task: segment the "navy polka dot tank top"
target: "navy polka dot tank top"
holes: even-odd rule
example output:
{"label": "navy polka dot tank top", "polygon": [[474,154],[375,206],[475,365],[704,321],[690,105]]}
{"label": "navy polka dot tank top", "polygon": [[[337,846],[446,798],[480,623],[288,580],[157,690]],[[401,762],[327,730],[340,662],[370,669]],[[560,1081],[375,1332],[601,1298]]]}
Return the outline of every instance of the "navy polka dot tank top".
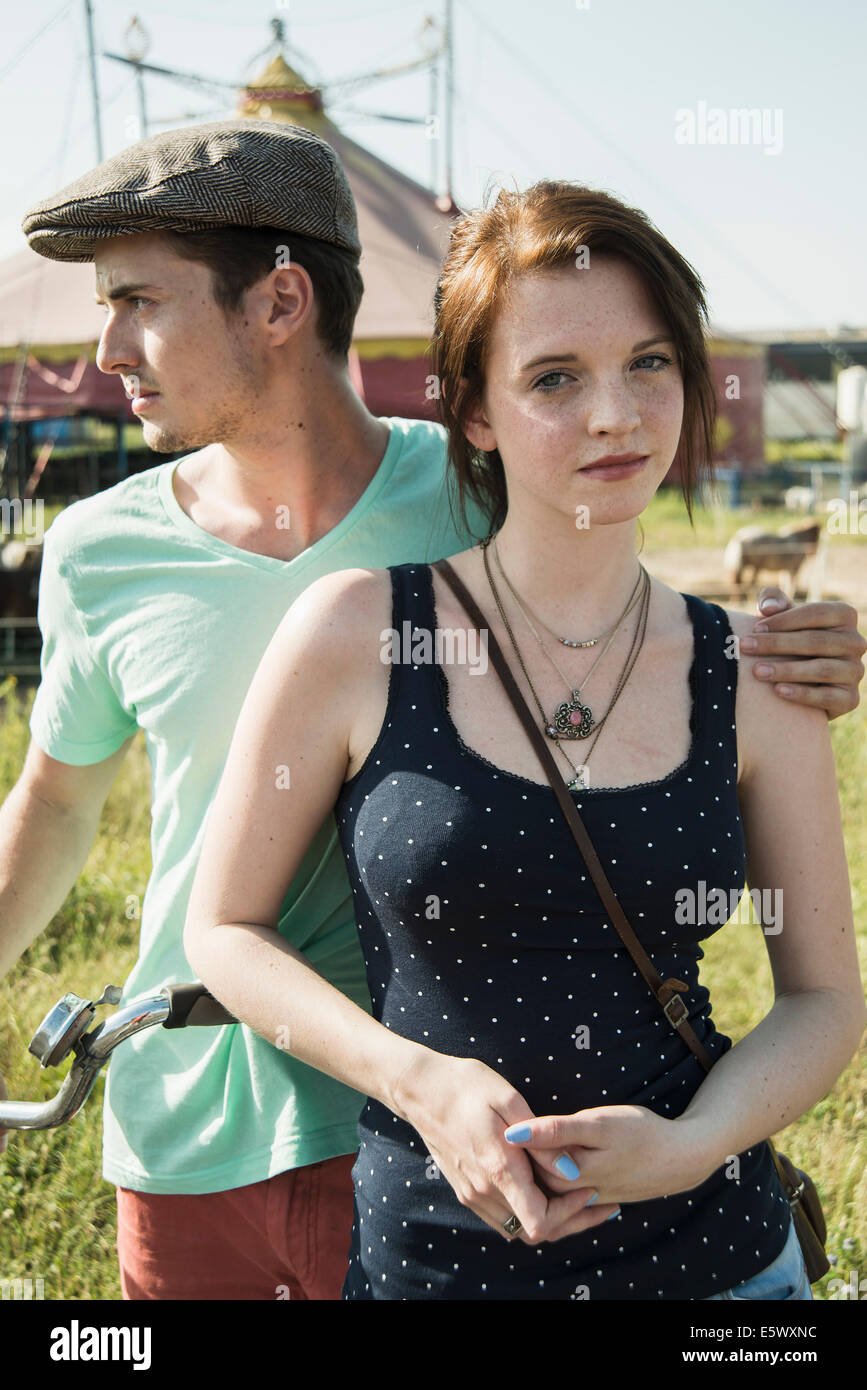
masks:
{"label": "navy polka dot tank top", "polygon": [[[394,662],[382,730],[365,763],[342,788],[334,811],[352,890],[375,1019],[389,1029],[442,1053],[480,1059],[510,1082],[539,1116],[632,1102],[673,1120],[685,1110],[706,1072],[668,1022],[607,916],[551,787],[502,770],[464,745],[448,713],[446,676],[437,663]],[[752,1277],[780,1255],[789,1231],[789,1205],[765,1143],[736,1156],[688,1192],[623,1205],[620,1216],[588,1231],[534,1247],[504,1240],[459,1201],[416,1130],[377,1101],[369,1100],[360,1116],[350,1265],[342,1296],[348,1299],[703,1299]],[[735,714],[737,663],[725,653],[730,626],[721,608],[685,594],[693,629],[691,747],[686,762],[660,781],[621,788],[575,790],[573,796],[625,913],[660,974],[685,980],[690,1023],[714,1061],[733,1045],[712,1023],[709,993],[698,981],[701,944],[719,925],[679,925],[675,894],[686,886],[740,890],[745,880],[745,848],[738,807]],[[436,630],[431,569],[416,563],[391,566],[394,630]]]}

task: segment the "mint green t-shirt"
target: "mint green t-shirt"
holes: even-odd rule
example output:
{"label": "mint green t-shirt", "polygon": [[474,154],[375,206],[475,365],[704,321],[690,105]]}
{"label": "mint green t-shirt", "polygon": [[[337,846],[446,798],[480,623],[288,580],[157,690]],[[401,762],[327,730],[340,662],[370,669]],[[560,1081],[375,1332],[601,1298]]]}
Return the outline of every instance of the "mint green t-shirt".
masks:
{"label": "mint green t-shirt", "polygon": [[[265,649],[290,604],[315,579],[335,570],[433,560],[457,553],[487,533],[486,519],[476,507],[466,508],[476,535],[455,528],[446,498],[445,431],[432,423],[393,418],[384,459],[362,496],[337,526],[289,562],[239,549],[201,529],[179,506],[171,482],[179,459],[161,464],[65,509],[46,533],[38,605],[43,642],[41,679],[30,720],[31,736],[48,756],[73,765],[90,765],[109,757],[138,727],[144,730],[152,779],[152,871],[143,900],[139,957],[124,986],[123,1003],[194,977],[183,950],[183,926],[209,808],[219,782],[243,699]],[[356,1150],[362,1095],[273,1046],[243,1024],[219,1028],[151,1029],[118,1047],[109,1066],[104,1109],[103,1174],[113,1184],[154,1193],[207,1193],[247,1185],[289,1169]],[[279,930],[328,980],[367,1011],[371,1008],[349,884],[333,813],[328,814],[299,868],[281,912]]]}

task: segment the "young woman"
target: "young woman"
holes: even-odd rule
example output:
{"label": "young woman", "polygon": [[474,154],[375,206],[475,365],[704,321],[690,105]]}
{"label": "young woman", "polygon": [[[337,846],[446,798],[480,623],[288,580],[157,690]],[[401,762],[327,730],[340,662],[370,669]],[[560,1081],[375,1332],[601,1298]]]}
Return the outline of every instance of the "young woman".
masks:
{"label": "young woman", "polygon": [[[471,625],[447,583],[425,563],[338,572],[311,585],[286,614],[248,693],[211,815],[188,913],[185,942],[192,969],[251,1028],[370,1097],[361,1117],[347,1298],[557,1299],[809,1298],[787,1202],[764,1141],[824,1096],[855,1051],[865,1022],[831,749],[824,713],[784,702],[738,669],[735,641],[753,622],[648,578],[636,553],[636,523],[678,455],[687,507],[711,455],[714,417],[702,282],[646,217],[605,194],[566,183],[543,183],[456,221],[437,293],[436,339],[450,453],[461,503],[469,490],[491,514],[491,538],[449,559],[479,605],[552,749],[626,914],[661,974],[685,981],[690,1023],[717,1064],[708,1076],[666,1019],[607,917],[539,760],[491,664],[453,638]],[[281,904],[310,842],[332,811],[347,863],[373,1004],[371,1017],[342,995],[278,934]],[[746,878],[784,908],[764,930],[776,988],[773,1009],[737,1047],[714,1027],[708,993],[697,981],[701,944],[720,924],[702,909],[715,889],[736,897]]]}

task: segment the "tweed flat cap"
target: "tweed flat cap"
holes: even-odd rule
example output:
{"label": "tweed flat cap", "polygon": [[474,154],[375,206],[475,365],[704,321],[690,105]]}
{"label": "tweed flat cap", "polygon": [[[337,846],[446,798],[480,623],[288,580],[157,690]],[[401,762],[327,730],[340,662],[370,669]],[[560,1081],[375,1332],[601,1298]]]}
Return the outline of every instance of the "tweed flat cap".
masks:
{"label": "tweed flat cap", "polygon": [[331,146],[310,131],[290,123],[243,119],[179,128],[150,137],[120,152],[28,211],[21,224],[31,249],[50,259],[83,262],[93,260],[97,243],[111,237],[160,230],[191,232],[228,225],[271,226],[331,243],[361,257],[353,195],[340,159]]}

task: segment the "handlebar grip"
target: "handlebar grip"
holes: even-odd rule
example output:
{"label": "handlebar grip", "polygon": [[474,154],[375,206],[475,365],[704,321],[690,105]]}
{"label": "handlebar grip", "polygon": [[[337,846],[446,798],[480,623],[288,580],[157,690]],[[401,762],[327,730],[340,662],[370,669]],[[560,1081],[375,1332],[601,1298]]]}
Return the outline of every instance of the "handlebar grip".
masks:
{"label": "handlebar grip", "polygon": [[237,1023],[237,1019],[216,1000],[201,982],[195,982],[168,986],[161,992],[169,998],[170,1012],[163,1024],[164,1029],[172,1029],[193,1026],[219,1026]]}

